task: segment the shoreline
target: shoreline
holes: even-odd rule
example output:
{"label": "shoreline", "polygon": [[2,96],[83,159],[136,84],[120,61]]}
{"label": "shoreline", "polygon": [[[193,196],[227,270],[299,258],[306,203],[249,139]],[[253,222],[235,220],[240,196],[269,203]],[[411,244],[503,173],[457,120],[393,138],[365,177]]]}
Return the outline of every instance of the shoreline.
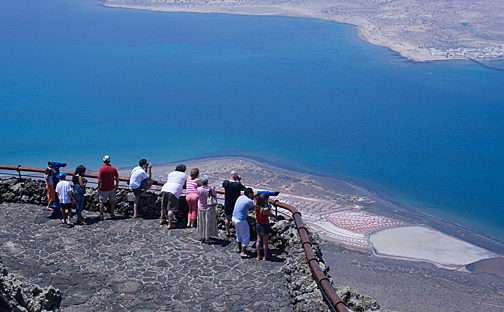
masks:
{"label": "shoreline", "polygon": [[[117,8],[166,12],[181,13],[225,14],[259,16],[277,16],[299,18],[308,18],[351,25],[355,27],[356,37],[368,43],[379,46],[385,47],[395,52],[400,54],[400,56],[413,61],[422,62],[460,60],[470,61],[471,59],[464,57],[453,57],[449,58],[442,56],[433,56],[427,48],[421,48],[406,42],[399,42],[389,39],[382,35],[377,27],[363,18],[354,16],[343,18],[325,16],[320,13],[316,14],[311,10],[303,10],[297,7],[285,7],[269,5],[255,6],[242,6],[238,8],[222,6],[204,6],[196,4],[190,7],[181,7],[165,5],[161,6],[136,5],[128,4],[111,4],[106,1],[101,4],[109,8]],[[504,60],[502,58],[497,60]]]}
{"label": "shoreline", "polygon": [[[352,181],[320,176],[283,167],[263,159],[234,156],[216,156],[212,157],[201,157],[179,161],[153,165],[153,179],[164,182],[168,173],[174,170],[177,164],[184,163],[188,169],[198,167],[201,173],[209,176],[209,185],[220,188],[222,181],[229,178],[229,172],[234,169],[242,176],[245,184],[256,190],[280,191],[279,195],[274,198],[295,208],[300,212],[306,225],[319,233],[325,243],[338,245],[349,251],[363,252],[377,258],[429,263],[441,268],[465,272],[491,273],[504,278],[504,257],[502,252],[504,244],[459,226],[454,227],[453,222],[434,217],[437,224],[416,219],[415,212],[380,197],[375,193]],[[120,177],[129,177],[132,167],[118,167]],[[89,173],[97,173],[98,169],[88,168]],[[151,191],[159,191],[162,186],[154,186]],[[279,214],[288,215],[280,209]],[[479,237],[480,241],[473,239]]]}
{"label": "shoreline", "polygon": [[[280,191],[280,195],[274,198],[294,207],[301,212],[306,224],[318,231],[324,240],[338,244],[353,250],[363,251],[376,256],[430,262],[442,267],[452,269],[462,269],[463,265],[453,265],[426,258],[404,255],[391,255],[376,249],[370,238],[373,233],[386,232],[398,228],[409,227],[416,231],[422,227],[439,232],[443,237],[448,236],[454,239],[448,246],[453,245],[456,240],[486,249],[490,254],[466,264],[471,264],[481,260],[503,257],[504,243],[486,235],[462,226],[455,222],[415,210],[383,197],[362,185],[347,179],[340,179],[335,177],[321,176],[258,158],[234,156],[215,156],[194,158],[154,165],[153,170],[153,179],[164,182],[168,173],[174,170],[175,166],[180,163],[186,164],[188,169],[198,166],[201,172],[210,176],[210,185],[220,188],[222,181],[229,178],[228,173],[236,169],[243,178],[246,185],[261,190]],[[132,167],[117,167],[121,177],[129,177]],[[88,173],[97,173],[99,168],[88,168]],[[160,190],[161,186],[154,186],[152,190]]]}
{"label": "shoreline", "polygon": [[[280,195],[275,198],[292,206],[300,211],[306,224],[319,232],[322,238],[327,242],[339,244],[352,250],[364,251],[375,256],[412,261],[429,262],[445,269],[467,271],[466,266],[479,261],[502,257],[503,244],[500,242],[465,228],[453,222],[412,210],[383,198],[362,186],[347,180],[325,177],[281,167],[265,160],[234,156],[218,156],[216,157],[203,157],[168,163],[153,165],[153,178],[164,181],[166,174],[172,171],[177,164],[184,163],[189,168],[198,167],[202,173],[210,175],[210,185],[220,188],[220,183],[227,178],[230,170],[237,170],[242,177],[245,184],[256,189],[280,191]],[[415,243],[411,246],[416,236],[425,236],[425,232],[446,242],[437,247],[457,260],[448,260],[442,255],[433,255],[426,250],[431,247]],[[403,235],[411,241],[399,244],[398,254],[390,253],[386,250],[394,244],[393,229],[406,229],[408,231]],[[376,248],[376,244],[369,238],[377,233],[385,237],[385,243]],[[118,168],[121,176],[127,176],[132,167]],[[478,267],[478,272],[486,269]],[[452,246],[458,248],[451,251]],[[356,225],[351,222],[361,222]]]}
{"label": "shoreline", "polygon": [[[504,242],[490,235],[479,232],[475,229],[468,228],[454,221],[424,212],[415,207],[412,207],[388,197],[382,196],[376,192],[374,192],[372,187],[354,181],[349,178],[326,176],[311,173],[294,167],[281,165],[261,158],[247,157],[242,157],[234,155],[224,156],[201,157],[188,159],[177,162],[173,162],[156,165],[163,167],[180,163],[204,163],[210,161],[233,160],[250,162],[256,165],[267,169],[292,175],[293,176],[304,176],[315,181],[319,185],[331,191],[324,191],[325,199],[341,200],[341,194],[351,196],[342,200],[350,200],[353,196],[357,200],[360,198],[367,198],[373,203],[364,205],[366,211],[376,214],[410,223],[421,223],[457,238],[471,242],[498,253],[504,253]],[[316,197],[318,194],[310,193],[303,196],[312,196]]]}

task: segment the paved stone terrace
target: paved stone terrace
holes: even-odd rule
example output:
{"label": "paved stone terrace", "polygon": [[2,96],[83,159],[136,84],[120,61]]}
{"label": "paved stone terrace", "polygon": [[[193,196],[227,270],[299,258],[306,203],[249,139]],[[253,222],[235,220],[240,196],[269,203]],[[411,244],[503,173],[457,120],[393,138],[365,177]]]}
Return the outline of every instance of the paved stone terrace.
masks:
{"label": "paved stone terrace", "polygon": [[157,219],[135,219],[118,217],[114,220],[97,221],[97,213],[86,212],[86,224],[69,228],[58,220],[47,219],[49,213],[34,205],[2,203],[0,207],[0,254],[7,269],[25,283],[35,283],[41,286],[52,285],[63,292],[62,311],[263,311],[291,311],[290,300],[281,269],[285,256],[273,248],[271,261],[258,261],[254,258],[242,259],[235,253],[236,243],[223,235],[213,243],[202,243],[197,240],[196,229],[180,229],[168,230],[166,226],[160,226]]}

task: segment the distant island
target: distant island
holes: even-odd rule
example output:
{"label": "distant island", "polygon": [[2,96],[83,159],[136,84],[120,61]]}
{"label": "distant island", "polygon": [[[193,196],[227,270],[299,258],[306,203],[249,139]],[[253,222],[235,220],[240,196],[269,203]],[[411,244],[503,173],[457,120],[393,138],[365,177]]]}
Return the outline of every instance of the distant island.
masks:
{"label": "distant island", "polygon": [[504,59],[504,2],[496,0],[481,1],[477,2],[466,0],[430,0],[423,1],[401,0],[363,0],[359,1],[341,0],[294,0],[290,1],[268,0],[105,0],[104,5],[111,7],[118,7],[162,11],[241,14],[252,15],[275,15],[314,18],[350,24],[357,26],[359,36],[370,43],[387,47],[410,59],[417,61],[456,59],[497,60]]}

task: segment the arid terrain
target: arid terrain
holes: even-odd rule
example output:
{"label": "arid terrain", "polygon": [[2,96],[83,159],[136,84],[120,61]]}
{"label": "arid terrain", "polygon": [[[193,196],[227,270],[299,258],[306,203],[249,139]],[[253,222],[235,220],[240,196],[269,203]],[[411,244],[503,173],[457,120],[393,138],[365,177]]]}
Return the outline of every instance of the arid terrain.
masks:
{"label": "arid terrain", "polygon": [[359,36],[370,43],[387,47],[398,52],[403,56],[418,61],[467,58],[484,59],[484,60],[504,58],[504,2],[495,0],[478,1],[460,0],[421,1],[401,0],[364,0],[360,1],[338,0],[305,1],[251,0],[105,0],[105,6],[179,12],[224,13],[235,14],[295,16],[321,19],[356,25]]}

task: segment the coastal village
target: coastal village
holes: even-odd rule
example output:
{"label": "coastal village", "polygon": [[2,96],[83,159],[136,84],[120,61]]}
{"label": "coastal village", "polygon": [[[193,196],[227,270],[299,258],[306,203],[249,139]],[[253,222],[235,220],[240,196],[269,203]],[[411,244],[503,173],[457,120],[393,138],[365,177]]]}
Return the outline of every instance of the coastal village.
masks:
{"label": "coastal village", "polygon": [[440,57],[444,57],[452,59],[468,59],[491,60],[495,60],[504,58],[504,49],[501,45],[496,47],[474,48],[458,48],[454,49],[452,48],[445,50],[441,50],[433,48],[429,48],[431,56]]}
{"label": "coastal village", "polygon": [[[220,191],[215,195],[202,196],[202,203],[213,197],[215,234],[205,238],[203,214],[190,222],[187,188],[171,201],[177,204],[173,226],[163,218],[163,183],[176,164],[157,165],[152,180],[157,181],[148,192],[135,194],[128,181],[132,168],[120,168],[115,187],[106,192],[115,196],[104,200],[101,193],[102,178],[91,170],[89,186],[81,188],[80,207],[86,217],[72,223],[70,207],[67,221],[52,213],[49,190],[39,170],[23,170],[22,165],[0,172],[0,216],[3,221],[0,230],[0,311],[298,311],[379,312],[404,311],[504,311],[504,243],[476,234],[454,222],[402,207],[353,182],[291,171],[252,159],[210,157],[187,161],[188,168],[201,169],[211,180],[203,185]],[[489,1],[475,4],[467,0],[412,1],[386,0],[341,1],[337,0],[304,1],[248,0],[105,0],[104,6],[162,11],[306,17],[355,25],[355,35],[371,43],[387,47],[414,61],[465,60],[493,69],[504,70],[504,2]],[[271,215],[265,219],[270,234],[258,235],[258,215],[265,204],[256,204],[258,210],[246,211],[243,222],[252,241],[243,244],[234,219],[227,219],[225,190],[220,189],[236,168],[243,176],[247,186],[271,197]],[[71,193],[84,181],[84,172],[76,172]],[[127,17],[127,23],[114,25],[132,25],[139,33],[142,28]],[[83,17],[97,16],[88,13],[98,8],[87,6]],[[168,27],[159,27],[160,32],[175,30]],[[19,89],[29,86],[26,78]],[[42,50],[39,43],[31,53]],[[133,12],[124,10],[131,17],[137,17]],[[230,231],[225,224],[234,221]],[[118,26],[122,33],[133,34]],[[497,91],[498,105],[502,98]]]}

